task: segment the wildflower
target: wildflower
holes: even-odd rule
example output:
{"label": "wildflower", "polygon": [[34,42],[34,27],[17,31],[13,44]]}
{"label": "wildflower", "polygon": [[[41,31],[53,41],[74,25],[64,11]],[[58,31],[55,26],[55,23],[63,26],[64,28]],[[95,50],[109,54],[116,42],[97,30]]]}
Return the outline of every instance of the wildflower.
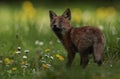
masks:
{"label": "wildflower", "polygon": [[78,22],[76,23],[80,23],[82,15],[82,13],[80,9],[77,8],[72,10],[73,11],[72,15],[73,17],[73,21]]}
{"label": "wildflower", "polygon": [[42,46],[44,45],[44,42],[39,42],[39,45]]}
{"label": "wildflower", "polygon": [[99,27],[102,31],[104,29],[102,25],[99,26]]}
{"label": "wildflower", "polygon": [[116,13],[116,9],[113,7],[108,7],[107,10],[107,15],[113,17]]}
{"label": "wildflower", "polygon": [[58,54],[56,54],[55,57],[60,60],[63,61],[64,60],[63,56],[62,56]]}
{"label": "wildflower", "polygon": [[18,69],[15,67],[14,67],[10,70],[15,71]]}
{"label": "wildflower", "polygon": [[27,66],[27,67],[31,65],[28,63],[26,63],[25,66]]}
{"label": "wildflower", "polygon": [[50,56],[51,59],[54,59],[53,56]]}
{"label": "wildflower", "polygon": [[0,60],[0,64],[4,63],[2,62],[4,61]]}
{"label": "wildflower", "polygon": [[39,60],[42,62],[40,63],[45,63],[47,62],[43,60]]}
{"label": "wildflower", "polygon": [[35,43],[35,45],[39,45],[39,40],[36,40]]}
{"label": "wildflower", "polygon": [[48,64],[42,64],[42,67],[45,69],[47,69],[52,65]]}
{"label": "wildflower", "polygon": [[13,62],[14,61],[8,58],[6,58],[4,60],[6,65],[7,64],[12,64]]}
{"label": "wildflower", "polygon": [[20,51],[21,51],[21,47],[18,47],[17,50]]}
{"label": "wildflower", "polygon": [[34,8],[32,3],[29,1],[25,1],[23,4],[23,9],[25,14],[31,19],[33,19],[36,13],[36,12],[35,8]]}
{"label": "wildflower", "polygon": [[26,63],[27,62],[23,61],[22,60],[21,65],[25,65]]}
{"label": "wildflower", "polygon": [[20,51],[16,51],[16,54],[20,54],[22,52]]}
{"label": "wildflower", "polygon": [[107,13],[106,9],[103,7],[101,7],[96,10],[96,15],[98,19],[104,19],[106,17]]}
{"label": "wildflower", "polygon": [[27,55],[26,57],[24,54],[23,59],[27,59]]}
{"label": "wildflower", "polygon": [[26,50],[24,51],[26,54],[30,52],[29,50]]}
{"label": "wildflower", "polygon": [[21,64],[23,65],[20,67],[25,68],[26,68],[30,66],[30,64],[26,62],[22,62]]}
{"label": "wildflower", "polygon": [[50,52],[50,49],[48,48],[44,50],[46,51],[44,52]]}

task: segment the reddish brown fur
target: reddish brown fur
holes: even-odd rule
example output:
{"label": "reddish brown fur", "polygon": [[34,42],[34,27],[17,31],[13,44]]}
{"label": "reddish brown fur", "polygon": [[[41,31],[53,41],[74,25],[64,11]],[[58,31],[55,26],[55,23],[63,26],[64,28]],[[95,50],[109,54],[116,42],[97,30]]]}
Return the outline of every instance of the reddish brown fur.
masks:
{"label": "reddish brown fur", "polygon": [[102,55],[104,47],[105,41],[104,35],[102,31],[99,29],[95,27],[87,26],[79,28],[74,28],[70,25],[71,15],[70,9],[67,9],[63,14],[62,16],[58,16],[52,11],[50,11],[50,15],[51,27],[52,29],[63,44],[66,49],[68,53],[68,57],[67,66],[71,66],[73,60],[75,56],[76,52],[79,52],[81,60],[80,64],[81,64],[84,69],[87,65],[89,61],[88,56],[89,54],[93,54],[94,60],[98,65],[101,65],[102,63]]}

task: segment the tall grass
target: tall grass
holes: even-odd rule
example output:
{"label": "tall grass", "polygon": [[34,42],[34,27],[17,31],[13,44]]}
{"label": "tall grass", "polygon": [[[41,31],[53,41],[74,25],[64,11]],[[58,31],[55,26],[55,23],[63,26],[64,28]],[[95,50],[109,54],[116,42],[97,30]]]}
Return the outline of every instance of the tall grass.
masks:
{"label": "tall grass", "polygon": [[[75,27],[80,27],[84,25],[93,25],[97,26],[102,29],[105,34],[106,40],[106,44],[104,52],[104,59],[103,66],[99,67],[95,64],[94,65],[93,60],[90,56],[90,62],[87,68],[86,69],[82,69],[79,65],[79,56],[77,55],[75,59],[71,69],[67,69],[65,66],[66,60],[66,51],[62,45],[54,34],[50,28],[49,23],[49,18],[48,13],[49,9],[45,8],[35,9],[36,13],[32,19],[29,18],[32,16],[24,16],[24,10],[22,9],[16,10],[14,11],[13,9],[9,8],[3,8],[5,9],[0,8],[0,11],[3,11],[3,15],[0,14],[0,18],[6,15],[10,17],[3,18],[6,20],[0,20],[0,28],[1,26],[0,33],[0,77],[1,79],[5,79],[9,78],[14,79],[18,78],[19,79],[23,78],[24,79],[30,78],[31,79],[37,78],[42,79],[48,79],[46,78],[53,79],[67,79],[65,78],[74,79],[115,79],[113,78],[118,79],[120,78],[119,74],[120,72],[119,66],[120,66],[119,62],[120,54],[119,46],[120,40],[120,30],[119,23],[118,19],[114,17],[114,23],[112,20],[109,22],[104,19],[103,20],[97,19],[95,17],[89,14],[89,10],[87,15],[91,16],[95,19],[90,20],[89,18],[87,21],[82,19],[76,22],[77,18],[72,19],[72,25]],[[63,9],[62,9],[58,11],[54,9],[55,10],[59,13],[63,12],[65,10]],[[18,52],[18,47],[21,47],[20,54],[16,53]],[[28,53],[24,53],[25,49],[31,51]],[[72,8],[72,11],[76,11],[76,9]],[[94,11],[91,10],[91,13],[95,14]],[[23,14],[18,14],[22,12],[23,12]],[[72,15],[73,17],[77,15]],[[78,17],[81,18],[85,18],[83,17]],[[23,57],[27,56],[27,58]],[[11,13],[14,12],[16,13]],[[12,22],[11,20],[12,17]],[[58,55],[60,56],[55,56]]]}

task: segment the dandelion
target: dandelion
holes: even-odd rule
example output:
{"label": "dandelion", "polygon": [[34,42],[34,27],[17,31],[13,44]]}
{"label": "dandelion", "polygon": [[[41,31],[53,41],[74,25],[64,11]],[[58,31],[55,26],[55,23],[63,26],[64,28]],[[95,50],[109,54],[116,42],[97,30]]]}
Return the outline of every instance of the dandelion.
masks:
{"label": "dandelion", "polygon": [[15,67],[14,67],[10,70],[15,71],[18,69]]}
{"label": "dandelion", "polygon": [[96,10],[96,15],[98,19],[104,19],[106,17],[107,13],[106,9],[103,7],[101,7]]}
{"label": "dandelion", "polygon": [[115,16],[116,12],[115,8],[113,7],[104,8],[106,7],[101,7],[96,10],[96,15],[98,19],[100,19],[109,18],[106,20],[113,20],[111,19]]}
{"label": "dandelion", "polygon": [[107,10],[107,14],[110,16],[114,16],[116,13],[116,11],[114,7],[108,7]]}
{"label": "dandelion", "polygon": [[73,20],[74,21],[78,23],[80,23],[82,15],[82,13],[80,9],[77,8],[72,10],[73,14],[72,12]]}
{"label": "dandelion", "polygon": [[13,62],[14,61],[8,58],[5,58],[4,60],[5,64],[12,64]]}
{"label": "dandelion", "polygon": [[51,51],[50,50],[48,47],[46,50],[45,48],[45,51],[46,53]]}
{"label": "dandelion", "polygon": [[23,9],[26,15],[32,20],[34,17],[36,13],[36,12],[35,8],[34,8],[32,3],[29,1],[25,1],[23,4]]}
{"label": "dandelion", "polygon": [[27,55],[26,57],[24,54],[23,59],[27,59]]}
{"label": "dandelion", "polygon": [[60,60],[63,61],[64,60],[63,56],[62,56],[58,54],[56,54],[55,57]]}
{"label": "dandelion", "polygon": [[27,62],[23,61],[22,60],[21,65],[25,65],[26,63]]}
{"label": "dandelion", "polygon": [[45,69],[47,69],[52,65],[48,64],[42,64],[42,67]]}

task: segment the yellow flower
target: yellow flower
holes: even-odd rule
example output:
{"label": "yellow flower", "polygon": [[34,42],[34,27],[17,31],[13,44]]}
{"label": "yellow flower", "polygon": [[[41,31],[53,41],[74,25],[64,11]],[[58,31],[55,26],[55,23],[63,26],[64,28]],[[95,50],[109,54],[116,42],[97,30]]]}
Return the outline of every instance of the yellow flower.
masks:
{"label": "yellow flower", "polygon": [[50,49],[48,48],[49,49],[45,49],[45,52],[50,52]]}
{"label": "yellow flower", "polygon": [[29,1],[25,1],[23,4],[24,15],[26,15],[32,20],[34,17],[36,13],[36,12],[35,8],[34,8],[32,3]]}
{"label": "yellow flower", "polygon": [[17,69],[18,68],[14,67],[10,70],[16,71]]}
{"label": "yellow flower", "polygon": [[96,15],[98,19],[103,19],[109,16],[110,17],[112,18],[116,13],[116,11],[114,7],[110,7],[106,8],[105,7],[101,7],[96,10]]}
{"label": "yellow flower", "polygon": [[80,23],[82,17],[82,13],[80,9],[73,9],[72,12],[73,21],[78,22],[76,23]]}
{"label": "yellow flower", "polygon": [[5,58],[4,60],[5,64],[12,64],[13,62],[14,61],[8,58]]}
{"label": "yellow flower", "polygon": [[26,63],[27,62],[23,61],[22,60],[21,65],[25,65]]}
{"label": "yellow flower", "polygon": [[96,15],[98,19],[104,19],[106,17],[107,13],[106,8],[102,7],[98,8],[96,11]]}
{"label": "yellow flower", "polygon": [[63,61],[64,60],[63,56],[62,56],[58,54],[57,53],[55,57],[60,60]]}
{"label": "yellow flower", "polygon": [[116,14],[116,11],[114,7],[108,7],[107,10],[107,16],[112,17]]}
{"label": "yellow flower", "polygon": [[42,66],[44,69],[48,69],[49,67],[49,65],[47,64],[42,64]]}

